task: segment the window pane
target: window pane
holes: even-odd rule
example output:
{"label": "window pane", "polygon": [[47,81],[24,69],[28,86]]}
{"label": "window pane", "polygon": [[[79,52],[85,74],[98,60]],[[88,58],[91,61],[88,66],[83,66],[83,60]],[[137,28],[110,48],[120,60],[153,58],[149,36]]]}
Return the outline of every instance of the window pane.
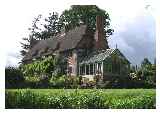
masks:
{"label": "window pane", "polygon": [[89,65],[86,65],[86,74],[89,75]]}
{"label": "window pane", "polygon": [[90,74],[93,75],[93,64],[90,64]]}

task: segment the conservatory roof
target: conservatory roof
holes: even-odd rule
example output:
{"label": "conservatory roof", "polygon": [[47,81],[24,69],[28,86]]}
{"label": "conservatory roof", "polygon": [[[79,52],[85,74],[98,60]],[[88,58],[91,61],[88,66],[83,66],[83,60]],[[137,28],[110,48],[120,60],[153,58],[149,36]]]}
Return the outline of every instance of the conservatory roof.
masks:
{"label": "conservatory roof", "polygon": [[81,64],[86,64],[100,62],[104,60],[112,54],[116,49],[108,49],[104,50],[96,52],[91,53],[91,54],[84,58],[82,60],[80,63]]}

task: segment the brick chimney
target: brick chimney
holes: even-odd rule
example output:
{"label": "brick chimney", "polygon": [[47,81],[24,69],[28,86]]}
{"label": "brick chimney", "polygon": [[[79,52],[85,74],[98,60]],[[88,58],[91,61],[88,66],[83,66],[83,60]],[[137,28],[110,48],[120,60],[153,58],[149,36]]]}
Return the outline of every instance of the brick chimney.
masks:
{"label": "brick chimney", "polygon": [[109,48],[108,45],[106,38],[105,40],[104,26],[104,17],[100,15],[97,15],[96,18],[96,25],[95,40],[95,49],[98,50],[108,49]]}

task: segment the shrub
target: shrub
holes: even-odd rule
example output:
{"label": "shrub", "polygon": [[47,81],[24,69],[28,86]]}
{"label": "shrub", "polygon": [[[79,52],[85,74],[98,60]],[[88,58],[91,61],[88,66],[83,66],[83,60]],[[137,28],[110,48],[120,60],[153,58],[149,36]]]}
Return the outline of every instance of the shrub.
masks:
{"label": "shrub", "polygon": [[50,86],[56,88],[78,88],[79,84],[79,77],[75,76],[71,76],[63,75],[61,76],[52,76],[49,82],[50,82]]}
{"label": "shrub", "polygon": [[78,88],[79,84],[79,77],[75,76],[66,76],[66,87],[69,88]]}
{"label": "shrub", "polygon": [[[156,64],[151,64],[151,62],[146,58],[145,57],[141,64],[141,67],[137,69],[138,68],[133,69],[129,75],[130,79],[129,83],[128,81],[129,85],[127,85],[131,87],[129,88],[156,88]],[[131,83],[133,84],[130,84]]]}
{"label": "shrub", "polygon": [[5,70],[5,87],[8,88],[22,88],[25,86],[24,82],[25,84],[25,80],[23,74],[20,70],[19,68],[11,67],[6,67]]}
{"label": "shrub", "polygon": [[40,77],[36,76],[26,76],[25,79],[27,89],[28,88],[40,88]]}
{"label": "shrub", "polygon": [[49,82],[50,76],[47,74],[44,74],[40,75],[40,88],[48,88],[49,86]]}
{"label": "shrub", "polygon": [[52,77],[49,82],[50,82],[50,86],[56,88],[64,88],[65,86],[65,75],[61,75],[63,76],[58,77],[60,76],[52,76]]}

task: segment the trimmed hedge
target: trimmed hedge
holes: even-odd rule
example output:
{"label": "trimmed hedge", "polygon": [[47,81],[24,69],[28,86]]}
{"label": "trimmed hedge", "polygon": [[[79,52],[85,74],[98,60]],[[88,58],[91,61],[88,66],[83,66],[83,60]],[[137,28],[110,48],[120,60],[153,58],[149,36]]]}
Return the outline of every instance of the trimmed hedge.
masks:
{"label": "trimmed hedge", "polygon": [[40,109],[47,108],[56,108],[60,109],[65,108],[74,108],[79,109],[83,108],[88,109],[98,109],[102,108],[107,109],[107,108],[112,109],[130,109],[134,108],[139,109],[139,108],[146,109],[151,109],[156,107],[155,104],[156,98],[154,89],[120,89],[122,90],[114,89],[107,90],[89,89],[77,89],[73,90],[69,89],[53,89],[55,90],[47,89],[41,89],[37,90],[33,89],[25,89],[21,90],[6,90],[5,95],[6,96],[5,101],[5,107],[8,108],[42,108]]}

